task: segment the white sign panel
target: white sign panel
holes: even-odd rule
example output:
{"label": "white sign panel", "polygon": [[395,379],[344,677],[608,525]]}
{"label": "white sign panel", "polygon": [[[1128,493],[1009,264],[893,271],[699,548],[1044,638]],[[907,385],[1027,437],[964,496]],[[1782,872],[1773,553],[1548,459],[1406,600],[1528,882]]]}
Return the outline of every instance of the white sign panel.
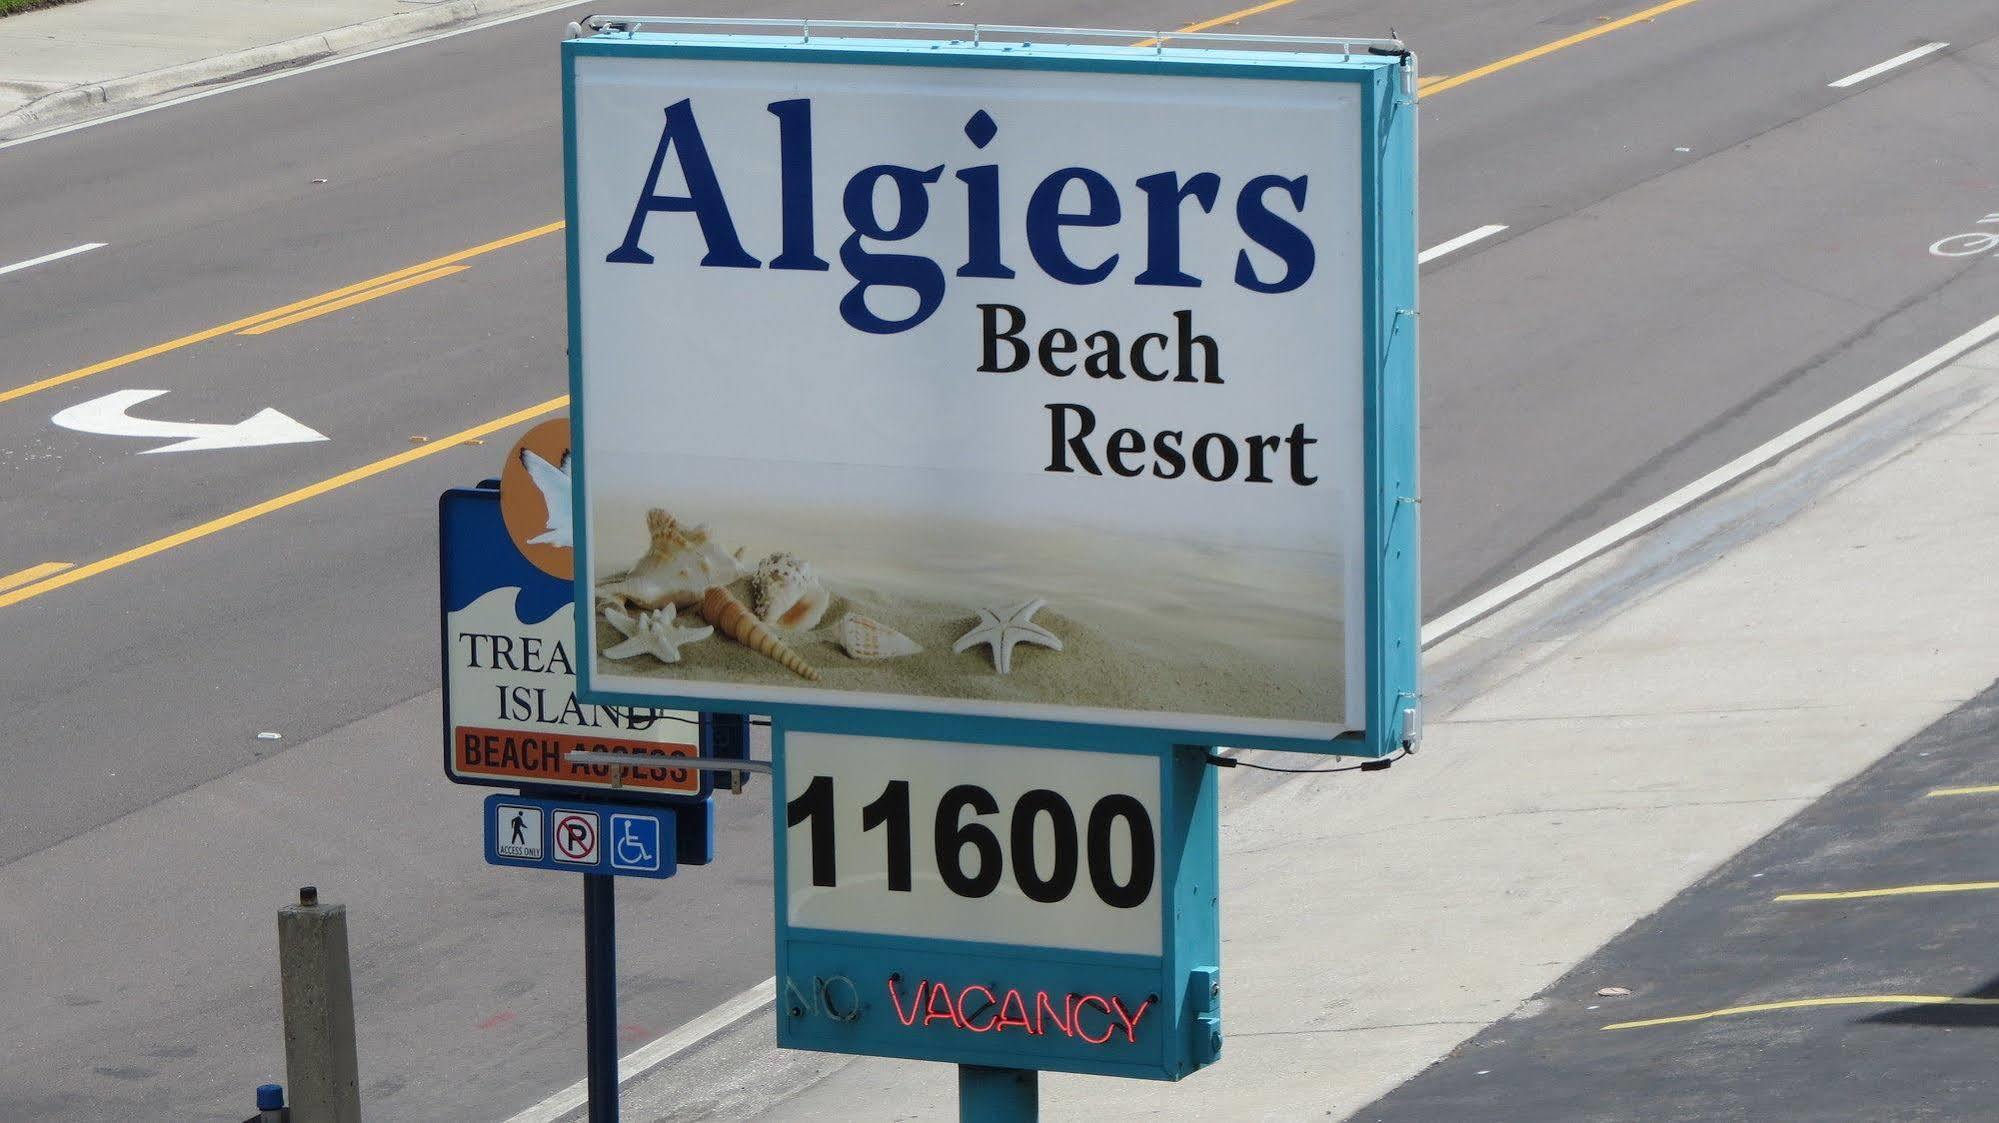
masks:
{"label": "white sign panel", "polygon": [[1347,83],[1132,74],[581,56],[573,61],[582,521],[595,603],[663,613],[676,632],[716,627],[664,657],[605,658],[624,633],[598,620],[588,685],[597,692],[969,714],[1318,738],[1362,727],[1363,339],[1361,121],[1358,89]]}
{"label": "white sign panel", "polygon": [[785,734],[787,920],[794,927],[1153,955],[1161,952],[1160,767],[1157,756],[799,733]]}
{"label": "white sign panel", "polygon": [[542,810],[539,806],[498,803],[491,808],[496,820],[495,851],[499,856],[540,861],[544,853],[544,838],[542,828]]}
{"label": "white sign panel", "polygon": [[679,767],[635,768],[618,777],[610,767],[568,761],[569,751],[644,753],[664,758],[698,756],[698,736],[692,713],[582,703],[577,697],[570,649],[574,642],[574,607],[566,602],[545,619],[530,622],[520,619],[517,588],[498,588],[446,616],[446,689],[448,701],[448,773],[457,779],[506,785],[542,784],[609,788],[621,785],[650,792],[693,795],[701,790],[699,773]]}

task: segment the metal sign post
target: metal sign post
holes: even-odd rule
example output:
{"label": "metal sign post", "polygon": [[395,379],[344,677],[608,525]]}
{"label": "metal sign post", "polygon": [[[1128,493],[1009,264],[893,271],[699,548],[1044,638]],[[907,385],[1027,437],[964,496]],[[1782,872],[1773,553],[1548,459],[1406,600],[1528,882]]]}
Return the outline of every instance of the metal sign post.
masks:
{"label": "metal sign post", "polygon": [[573,473],[575,672],[587,704],[772,715],[779,1044],[958,1064],[966,1118],[1030,1118],[1039,1070],[1180,1080],[1221,1051],[1215,745],[1386,758],[1418,737],[1415,61],[1399,42],[914,24],[594,17],[563,48],[570,365],[576,428]]}
{"label": "metal sign post", "polygon": [[589,1123],[616,1123],[619,1117],[615,932],[615,877],[591,873],[584,877],[584,899],[587,1087]]}
{"label": "metal sign post", "polygon": [[961,1063],[958,1067],[960,1117],[963,1123],[1019,1123],[1038,1119],[1038,1073],[1033,1070],[998,1068]]}

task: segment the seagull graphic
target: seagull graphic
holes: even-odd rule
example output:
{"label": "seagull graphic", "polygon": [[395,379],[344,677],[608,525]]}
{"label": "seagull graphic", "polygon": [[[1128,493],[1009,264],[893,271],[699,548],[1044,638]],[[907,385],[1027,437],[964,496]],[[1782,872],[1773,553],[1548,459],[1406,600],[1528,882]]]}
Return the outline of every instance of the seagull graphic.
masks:
{"label": "seagull graphic", "polygon": [[547,529],[541,534],[528,540],[528,544],[544,544],[566,548],[573,547],[570,471],[571,453],[565,450],[558,468],[531,450],[521,449],[520,460],[543,497],[547,513]]}

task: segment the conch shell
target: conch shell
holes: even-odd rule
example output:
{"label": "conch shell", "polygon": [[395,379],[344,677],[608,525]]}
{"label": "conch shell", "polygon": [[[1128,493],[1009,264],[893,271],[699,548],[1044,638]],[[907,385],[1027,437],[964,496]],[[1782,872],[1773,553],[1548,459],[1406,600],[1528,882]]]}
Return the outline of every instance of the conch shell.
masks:
{"label": "conch shell", "polygon": [[850,657],[859,660],[878,660],[916,654],[922,650],[921,646],[905,635],[869,617],[857,614],[847,614],[839,624],[840,643]]}
{"label": "conch shell", "polygon": [[598,593],[647,609],[658,609],[670,604],[684,608],[698,603],[707,589],[728,584],[743,575],[740,561],[711,540],[706,526],[685,527],[665,510],[656,508],[648,511],[647,520],[652,546],[623,577],[603,584]]}
{"label": "conch shell", "polygon": [[724,634],[810,681],[819,681],[819,673],[787,646],[724,586],[710,586],[702,595],[699,606],[702,617]]}
{"label": "conch shell", "polygon": [[830,598],[810,564],[787,552],[768,555],[758,564],[749,586],[755,613],[763,622],[789,630],[810,629],[818,624],[829,606]]}

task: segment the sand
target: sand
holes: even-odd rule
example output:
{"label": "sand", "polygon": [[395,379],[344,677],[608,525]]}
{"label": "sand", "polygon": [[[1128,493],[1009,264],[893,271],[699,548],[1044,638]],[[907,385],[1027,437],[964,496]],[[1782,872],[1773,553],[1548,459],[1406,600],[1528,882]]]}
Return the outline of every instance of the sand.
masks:
{"label": "sand", "polygon": [[[1163,540],[1086,531],[931,522],[919,527],[818,526],[794,512],[761,520],[774,534],[740,516],[713,530],[725,547],[746,541],[745,558],[786,548],[813,562],[833,600],[823,620],[811,630],[778,634],[822,676],[815,685],[721,634],[682,648],[682,661],[668,665],[649,655],[616,661],[598,658],[598,674],[1154,711],[1343,723],[1343,639],[1337,558],[1241,548],[1222,550]],[[953,653],[952,644],[975,625],[979,607],[1007,607],[1038,596],[1049,602],[1033,619],[1064,641],[1060,652],[1029,644],[1014,647],[1011,674],[999,675],[987,645]],[[908,635],[925,649],[912,656],[880,661],[855,661],[840,647],[838,624],[849,612],[869,616]],[[622,638],[599,617],[599,651]],[[642,512],[599,523],[643,527]],[[730,587],[745,605],[752,604],[746,577]],[[683,627],[702,623],[691,608],[680,615]],[[626,532],[626,558],[644,547]]]}

